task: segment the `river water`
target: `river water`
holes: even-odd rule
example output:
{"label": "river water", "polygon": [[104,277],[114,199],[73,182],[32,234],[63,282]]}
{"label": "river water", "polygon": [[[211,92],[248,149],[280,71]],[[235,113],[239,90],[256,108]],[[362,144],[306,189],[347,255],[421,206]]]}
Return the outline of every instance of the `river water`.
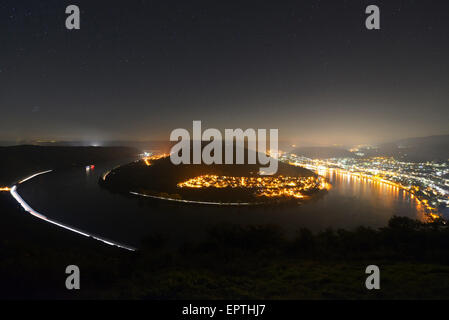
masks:
{"label": "river water", "polygon": [[142,237],[154,235],[160,235],[177,243],[203,238],[210,227],[222,223],[249,224],[276,224],[284,228],[289,235],[303,226],[317,232],[329,227],[350,229],[362,225],[373,227],[385,226],[391,216],[396,215],[420,219],[424,218],[424,209],[404,191],[389,185],[362,179],[332,170],[319,171],[331,182],[332,187],[325,195],[298,206],[262,207],[225,207],[190,205],[162,202],[149,202],[137,197],[114,194],[100,187],[97,181],[102,174],[121,162],[97,166],[92,170],[80,168],[53,172],[36,177],[19,186],[18,192],[31,207],[50,218],[94,234],[138,247]]}

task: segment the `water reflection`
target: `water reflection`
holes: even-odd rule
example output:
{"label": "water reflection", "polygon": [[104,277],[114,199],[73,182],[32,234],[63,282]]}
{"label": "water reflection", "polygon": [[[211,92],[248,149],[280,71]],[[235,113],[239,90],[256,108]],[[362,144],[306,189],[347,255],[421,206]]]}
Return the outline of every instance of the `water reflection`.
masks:
{"label": "water reflection", "polygon": [[317,170],[315,170],[316,173],[328,179],[331,184],[338,187],[338,193],[344,195],[348,195],[352,194],[365,199],[374,206],[376,206],[376,202],[382,201],[383,205],[393,208],[401,201],[405,204],[409,204],[411,212],[416,212],[416,216],[410,216],[422,221],[426,221],[425,208],[414,196],[414,195],[399,187],[391,184],[380,181],[358,176],[347,172],[332,168],[323,168],[321,167]]}

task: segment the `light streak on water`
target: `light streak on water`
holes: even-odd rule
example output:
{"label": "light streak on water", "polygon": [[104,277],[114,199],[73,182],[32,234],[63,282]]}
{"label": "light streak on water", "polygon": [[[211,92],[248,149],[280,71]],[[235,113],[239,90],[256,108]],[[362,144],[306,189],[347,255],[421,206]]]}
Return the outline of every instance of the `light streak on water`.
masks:
{"label": "light streak on water", "polygon": [[236,202],[237,203],[228,202],[222,203],[224,202],[212,202],[200,201],[188,200],[176,199],[164,197],[154,196],[130,191],[130,195],[131,194],[144,197],[152,198],[169,201],[186,203],[197,204],[215,205],[228,206],[247,206],[259,204],[261,203]]}
{"label": "light streak on water", "polygon": [[[65,229],[76,233],[102,242],[109,245],[114,246],[131,251],[135,251],[136,249],[130,246],[122,244],[100,237],[94,235],[51,219],[40,213],[36,211],[29,205],[24,201],[22,197],[18,194],[17,189],[17,185],[14,185],[10,191],[11,194],[17,202],[21,205],[24,210],[35,217],[52,224]],[[52,172],[52,170],[48,170],[41,172],[37,173],[20,181],[19,184],[27,181],[37,176],[47,173]]]}

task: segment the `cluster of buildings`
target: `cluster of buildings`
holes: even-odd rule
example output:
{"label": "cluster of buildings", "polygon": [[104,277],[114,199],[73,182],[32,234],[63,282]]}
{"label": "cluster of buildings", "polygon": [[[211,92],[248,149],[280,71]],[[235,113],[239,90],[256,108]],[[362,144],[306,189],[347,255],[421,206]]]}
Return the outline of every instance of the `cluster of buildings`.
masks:
{"label": "cluster of buildings", "polygon": [[254,193],[256,196],[273,198],[278,197],[282,197],[303,198],[305,192],[310,192],[314,190],[319,190],[328,188],[329,186],[324,178],[315,176],[305,177],[273,176],[255,176],[243,177],[229,176],[207,175],[202,175],[177,184],[178,188],[243,188],[254,189]]}
{"label": "cluster of buildings", "polygon": [[365,178],[381,181],[385,183],[391,184],[406,190],[416,197],[428,210],[431,213],[436,214],[449,208],[449,166],[448,162],[428,162],[420,163],[399,161],[389,157],[349,158],[312,159],[292,154],[284,154],[281,159],[291,164],[305,167],[313,170],[328,169],[336,169]]}

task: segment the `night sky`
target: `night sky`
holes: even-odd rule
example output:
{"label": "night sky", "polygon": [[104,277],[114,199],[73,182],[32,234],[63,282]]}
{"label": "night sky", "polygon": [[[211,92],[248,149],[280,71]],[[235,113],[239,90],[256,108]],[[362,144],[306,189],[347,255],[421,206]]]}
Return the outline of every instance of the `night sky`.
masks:
{"label": "night sky", "polygon": [[[171,130],[181,127],[191,130],[193,120],[203,120],[203,128],[278,128],[282,139],[305,145],[318,145],[375,143],[410,137],[449,133],[449,1],[374,1],[311,1],[177,1],[44,1],[2,0],[0,4],[0,141],[11,141],[45,139],[94,141],[168,139]],[[65,7],[72,3],[81,8],[81,30],[70,31],[65,28]],[[365,7],[370,4],[379,5],[381,14],[381,30],[366,30],[365,25]]]}

